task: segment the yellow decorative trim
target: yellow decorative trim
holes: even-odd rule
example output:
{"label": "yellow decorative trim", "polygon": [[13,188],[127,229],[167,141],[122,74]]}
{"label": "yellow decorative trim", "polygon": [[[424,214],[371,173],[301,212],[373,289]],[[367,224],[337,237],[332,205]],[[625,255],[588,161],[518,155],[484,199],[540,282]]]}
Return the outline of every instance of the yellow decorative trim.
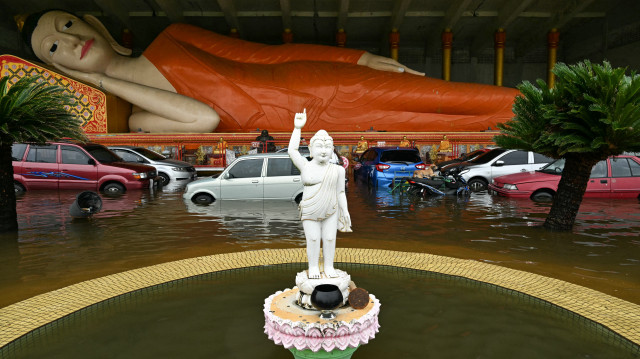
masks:
{"label": "yellow decorative trim", "polygon": [[[220,254],[175,261],[128,271],[86,281],[36,296],[0,309],[0,348],[36,329],[86,307],[123,294],[163,283],[218,271],[258,266],[306,262],[305,248],[273,249]],[[608,328],[634,343],[640,346],[640,306],[579,285],[535,274],[481,262],[429,254],[370,249],[340,248],[336,251],[336,262],[402,267],[462,277],[514,290],[556,305],[600,324]]]}

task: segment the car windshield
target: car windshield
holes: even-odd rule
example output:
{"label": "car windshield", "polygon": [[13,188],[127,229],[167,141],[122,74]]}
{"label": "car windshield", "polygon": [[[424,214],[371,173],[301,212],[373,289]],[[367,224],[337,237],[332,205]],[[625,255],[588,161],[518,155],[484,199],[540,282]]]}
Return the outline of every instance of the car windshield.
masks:
{"label": "car windshield", "polygon": [[382,153],[380,161],[386,163],[394,163],[398,162],[403,163],[412,163],[421,162],[421,160],[418,151],[408,150],[389,150]]}
{"label": "car windshield", "polygon": [[544,166],[540,169],[537,171],[540,172],[554,174],[561,174],[563,170],[565,162],[565,159],[558,159]]}
{"label": "car windshield", "polygon": [[105,164],[115,162],[122,162],[123,160],[118,156],[107,148],[101,145],[90,145],[83,148],[88,152],[97,160],[101,163]]}
{"label": "car windshield", "polygon": [[146,157],[151,160],[156,161],[164,160],[167,158],[166,157],[155,152],[142,147],[132,149],[136,152]]}
{"label": "car windshield", "polygon": [[484,164],[489,162],[505,152],[506,152],[506,149],[493,149],[479,156],[472,160],[468,161],[469,163],[476,164]]}

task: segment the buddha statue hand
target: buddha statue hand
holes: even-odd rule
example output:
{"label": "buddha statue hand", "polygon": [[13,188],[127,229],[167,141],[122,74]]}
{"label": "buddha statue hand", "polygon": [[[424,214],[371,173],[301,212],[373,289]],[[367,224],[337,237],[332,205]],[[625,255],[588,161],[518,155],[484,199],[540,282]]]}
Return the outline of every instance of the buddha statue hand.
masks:
{"label": "buddha statue hand", "polygon": [[101,81],[105,76],[99,73],[89,73],[81,71],[75,70],[70,69],[61,65],[54,63],[55,68],[61,71],[67,75],[75,79],[82,81],[101,87]]}
{"label": "buddha statue hand", "polygon": [[424,76],[426,73],[419,72],[411,69],[390,58],[372,54],[367,52],[365,52],[358,61],[358,64],[377,70],[400,73],[406,72],[415,75]]}
{"label": "buddha statue hand", "polygon": [[294,127],[297,129],[302,129],[304,126],[306,122],[307,118],[306,111],[306,107],[303,112],[304,113],[296,113],[294,119]]}

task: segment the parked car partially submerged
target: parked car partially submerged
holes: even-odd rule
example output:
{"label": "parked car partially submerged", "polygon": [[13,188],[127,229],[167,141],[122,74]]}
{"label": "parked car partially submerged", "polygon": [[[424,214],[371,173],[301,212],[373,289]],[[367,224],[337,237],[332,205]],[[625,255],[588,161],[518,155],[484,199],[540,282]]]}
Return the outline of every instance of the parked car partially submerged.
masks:
{"label": "parked car partially submerged", "polygon": [[436,166],[438,170],[448,165],[454,164],[455,163],[459,163],[467,161],[470,161],[484,154],[489,151],[491,150],[487,148],[483,149],[479,149],[471,152],[467,154],[466,153],[462,154],[458,157],[453,159],[437,163]]}
{"label": "parked car partially submerged", "polygon": [[493,149],[471,161],[456,163],[443,167],[440,171],[442,174],[455,168],[459,169],[462,176],[467,182],[471,191],[476,192],[486,190],[493,178],[512,173],[533,171],[539,168],[554,160],[543,155],[529,151],[515,150]]}
{"label": "parked car partially submerged", "polygon": [[293,164],[287,153],[265,153],[263,154],[246,155],[238,158],[232,163],[218,176],[196,180],[187,184],[183,196],[184,200],[190,200],[195,203],[205,205],[220,200],[259,200],[266,199],[300,201],[302,197],[303,187],[299,170]]}
{"label": "parked car partially submerged", "polygon": [[[623,155],[609,158],[599,162],[593,167],[584,197],[609,198],[640,198],[640,157]],[[495,178],[489,187],[491,193],[514,198],[529,198],[533,200],[550,200],[555,196],[565,163],[565,159],[559,159],[534,172],[518,173]]]}
{"label": "parked car partially submerged", "polygon": [[162,155],[143,147],[133,146],[109,146],[108,148],[118,155],[126,162],[144,164],[155,167],[161,180],[163,186],[166,186],[170,183],[190,181],[197,179],[197,173],[194,166],[187,162],[167,158]]}
{"label": "parked car partially submerged", "polygon": [[100,191],[110,194],[122,193],[128,190],[148,188],[159,182],[155,168],[147,165],[127,163],[103,145],[92,143],[54,142],[43,145],[17,143],[12,146],[12,153],[14,176],[14,188],[17,193],[39,189],[71,189]]}
{"label": "parked car partially submerged", "polygon": [[415,148],[395,147],[371,147],[358,158],[354,166],[354,179],[359,179],[373,186],[388,186],[395,182],[401,181],[412,176],[415,171],[425,169],[426,165],[421,159],[419,151]]}

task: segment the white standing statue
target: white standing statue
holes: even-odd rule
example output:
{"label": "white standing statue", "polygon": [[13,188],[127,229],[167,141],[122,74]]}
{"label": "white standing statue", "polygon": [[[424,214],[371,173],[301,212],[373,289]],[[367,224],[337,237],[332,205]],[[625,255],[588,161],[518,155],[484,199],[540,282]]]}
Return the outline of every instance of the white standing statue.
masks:
{"label": "white standing statue", "polygon": [[351,222],[348,210],[345,189],[345,168],[329,162],[334,151],[333,140],[326,131],[320,130],[312,137],[309,143],[309,151],[313,160],[309,161],[299,153],[301,130],[305,125],[307,118],[305,109],[303,113],[296,113],[294,121],[294,128],[288,148],[288,153],[295,166],[300,170],[302,181],[304,186],[302,199],[300,203],[301,218],[306,238],[307,254],[309,264],[308,279],[321,279],[319,264],[320,247],[322,242],[323,258],[323,267],[326,277],[333,278],[340,276],[333,266],[336,244],[337,230],[344,232],[351,232]]}

